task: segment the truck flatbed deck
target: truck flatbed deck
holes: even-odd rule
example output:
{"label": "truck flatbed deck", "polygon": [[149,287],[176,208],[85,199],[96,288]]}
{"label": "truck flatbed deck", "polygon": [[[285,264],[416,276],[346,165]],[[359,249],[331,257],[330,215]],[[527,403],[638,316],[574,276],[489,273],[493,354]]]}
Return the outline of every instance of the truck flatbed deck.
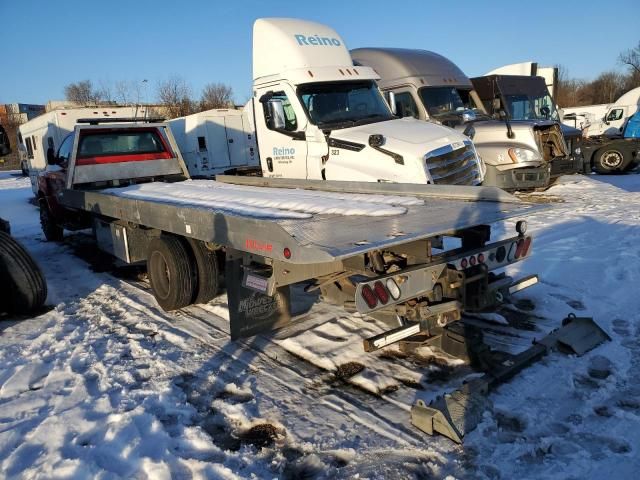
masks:
{"label": "truck flatbed deck", "polygon": [[[150,183],[100,191],[75,189],[62,191],[60,202],[68,207],[91,212],[175,234],[182,235],[295,264],[307,264],[338,261],[376,249],[384,249],[409,242],[446,234],[483,224],[489,224],[512,217],[527,215],[548,206],[528,204],[495,188],[463,187],[447,187],[415,185],[409,190],[406,185],[365,185],[347,182],[324,182],[328,190],[312,191],[284,186],[266,188],[253,185],[233,185],[209,181],[187,181],[174,183]],[[271,202],[279,207],[257,206],[266,193],[281,201]],[[359,194],[357,186],[368,192],[377,191],[377,195]],[[289,258],[284,257],[285,246],[291,253]],[[338,198],[343,208],[334,207]],[[254,183],[235,179],[230,180],[235,182]],[[439,198],[448,192],[451,198]]]}

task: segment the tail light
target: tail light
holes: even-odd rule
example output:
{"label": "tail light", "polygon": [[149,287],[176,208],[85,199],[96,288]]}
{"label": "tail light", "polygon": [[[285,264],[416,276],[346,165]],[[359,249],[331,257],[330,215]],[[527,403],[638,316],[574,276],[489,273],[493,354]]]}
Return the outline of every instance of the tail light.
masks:
{"label": "tail light", "polygon": [[521,257],[525,241],[524,239],[519,239],[517,243],[517,246],[515,252],[515,259],[517,259]]}
{"label": "tail light", "polygon": [[392,278],[388,278],[386,282],[386,286],[391,296],[394,300],[396,300],[400,297],[401,293],[400,289],[397,284]]}
{"label": "tail light", "polygon": [[524,242],[524,244],[522,250],[522,255],[523,257],[527,255],[529,251],[531,245],[532,239],[532,237],[527,237]]}
{"label": "tail light", "polygon": [[376,295],[379,300],[383,305],[388,303],[389,299],[389,295],[387,291],[381,281],[377,281],[374,285],[374,291]]}
{"label": "tail light", "polygon": [[370,309],[372,309],[376,307],[378,303],[378,300],[375,294],[369,285],[364,285],[361,291],[362,298],[364,299]]}

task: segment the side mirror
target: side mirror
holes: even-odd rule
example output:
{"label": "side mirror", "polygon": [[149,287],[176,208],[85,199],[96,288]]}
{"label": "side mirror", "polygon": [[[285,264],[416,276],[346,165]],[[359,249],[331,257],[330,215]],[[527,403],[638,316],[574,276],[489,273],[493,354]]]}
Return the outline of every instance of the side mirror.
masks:
{"label": "side mirror", "polygon": [[387,91],[384,95],[387,102],[391,110],[391,111],[395,116],[397,113],[397,109],[395,99],[395,93],[391,91]]}
{"label": "side mirror", "polygon": [[278,99],[269,99],[266,104],[268,119],[267,125],[269,129],[276,130],[284,130],[286,126],[285,119],[285,114],[283,105],[282,100]]}
{"label": "side mirror", "polygon": [[56,156],[55,156],[53,148],[49,147],[47,150],[47,164],[50,165],[57,165],[58,163]]}

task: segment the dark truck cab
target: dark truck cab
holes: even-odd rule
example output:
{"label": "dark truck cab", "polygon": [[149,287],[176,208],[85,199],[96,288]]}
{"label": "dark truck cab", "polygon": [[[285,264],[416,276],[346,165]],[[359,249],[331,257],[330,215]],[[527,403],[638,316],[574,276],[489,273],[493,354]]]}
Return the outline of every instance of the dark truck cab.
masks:
{"label": "dark truck cab", "polygon": [[504,75],[489,75],[470,79],[488,112],[495,117],[506,116],[506,120],[513,124],[526,123],[532,124],[536,140],[551,166],[551,177],[583,171],[582,142],[582,135],[580,130],[560,123],[558,112],[547,88],[544,78],[536,76]]}

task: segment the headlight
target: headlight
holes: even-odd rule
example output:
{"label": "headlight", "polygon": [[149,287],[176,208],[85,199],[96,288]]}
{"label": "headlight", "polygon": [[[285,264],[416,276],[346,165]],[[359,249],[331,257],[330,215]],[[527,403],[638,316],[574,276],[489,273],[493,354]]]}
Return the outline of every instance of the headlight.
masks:
{"label": "headlight", "polygon": [[580,147],[576,147],[574,151],[576,155],[582,154],[581,153],[581,149]]}
{"label": "headlight", "polygon": [[522,148],[512,148],[508,150],[509,155],[514,163],[521,162],[527,162],[538,161],[542,160],[539,154],[533,150]]}

